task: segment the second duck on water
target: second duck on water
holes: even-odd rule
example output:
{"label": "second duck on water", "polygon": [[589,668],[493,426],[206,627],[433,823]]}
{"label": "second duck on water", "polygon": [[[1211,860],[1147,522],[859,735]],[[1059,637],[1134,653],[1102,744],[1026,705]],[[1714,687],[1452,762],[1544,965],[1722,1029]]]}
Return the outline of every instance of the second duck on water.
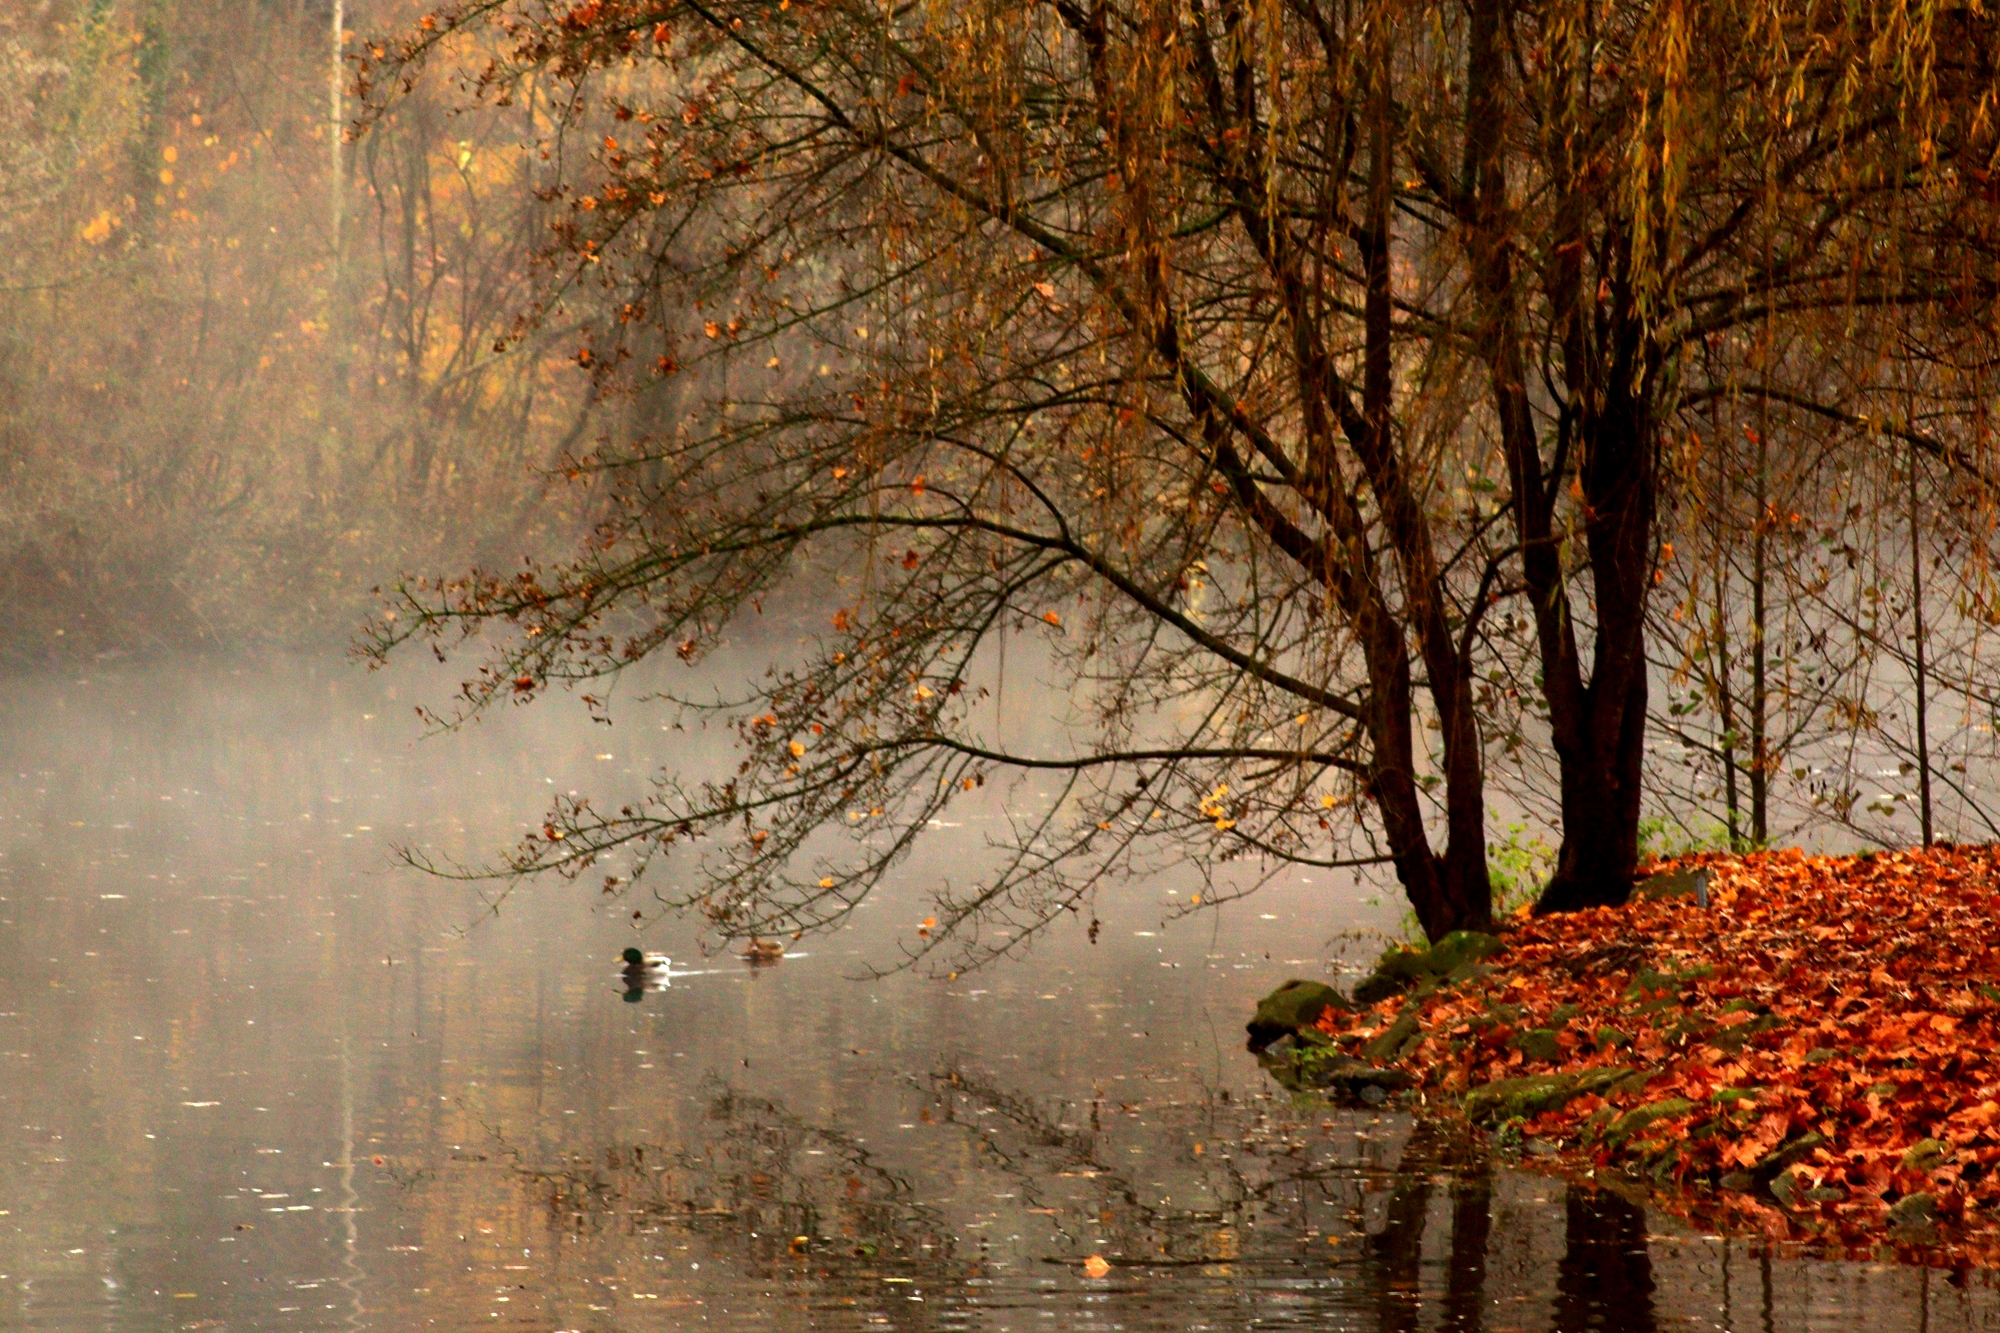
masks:
{"label": "second duck on water", "polygon": [[740,957],[754,966],[774,963],[782,959],[785,953],[785,945],[780,942],[763,940],[753,936],[748,942]]}

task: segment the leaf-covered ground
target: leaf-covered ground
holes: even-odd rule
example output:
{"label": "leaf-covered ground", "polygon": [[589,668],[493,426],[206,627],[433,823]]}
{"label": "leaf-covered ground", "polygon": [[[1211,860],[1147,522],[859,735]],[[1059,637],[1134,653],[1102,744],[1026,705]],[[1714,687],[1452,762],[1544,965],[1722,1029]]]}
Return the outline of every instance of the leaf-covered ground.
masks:
{"label": "leaf-covered ground", "polygon": [[1432,1103],[1459,1103],[1501,1143],[1560,1158],[1572,1168],[1628,1170],[1662,1187],[1659,1201],[1699,1222],[1821,1244],[1846,1252],[1920,1251],[1934,1262],[2000,1263],[2000,849],[1963,847],[1837,858],[1786,852],[1686,859],[1710,872],[1708,908],[1686,897],[1513,923],[1499,956],[1360,1011],[1328,1010],[1316,1024],[1342,1053],[1405,1070]]}

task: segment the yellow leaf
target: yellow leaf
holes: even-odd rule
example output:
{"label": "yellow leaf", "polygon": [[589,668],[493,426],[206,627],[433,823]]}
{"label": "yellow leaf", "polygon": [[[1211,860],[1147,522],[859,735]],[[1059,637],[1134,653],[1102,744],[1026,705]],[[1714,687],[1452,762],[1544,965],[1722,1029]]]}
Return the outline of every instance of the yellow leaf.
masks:
{"label": "yellow leaf", "polygon": [[171,164],[178,160],[178,155],[177,146],[169,145],[162,150],[162,157],[164,161]]}
{"label": "yellow leaf", "polygon": [[1083,1265],[1083,1271],[1086,1276],[1093,1279],[1102,1279],[1111,1272],[1111,1264],[1101,1255],[1093,1254],[1087,1258]]}
{"label": "yellow leaf", "polygon": [[819,887],[825,889],[829,889],[833,887],[835,882],[832,877],[823,877],[819,882]]}
{"label": "yellow leaf", "polygon": [[805,746],[800,742],[795,740],[790,743],[789,748],[790,752],[794,758],[802,757],[805,753]]}

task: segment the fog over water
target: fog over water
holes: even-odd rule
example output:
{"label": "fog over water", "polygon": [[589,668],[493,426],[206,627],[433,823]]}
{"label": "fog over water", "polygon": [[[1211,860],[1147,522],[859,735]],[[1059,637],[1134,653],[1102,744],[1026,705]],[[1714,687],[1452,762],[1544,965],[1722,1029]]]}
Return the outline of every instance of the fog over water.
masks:
{"label": "fog over water", "polygon": [[[558,702],[422,742],[409,705],[448,688],[448,676],[362,673],[340,660],[278,660],[254,667],[191,662],[20,680],[0,741],[0,1325],[39,1329],[519,1327],[545,1329],[1586,1328],[1974,1328],[2000,1320],[2000,1298],[1981,1277],[1760,1256],[1747,1244],[1691,1235],[1617,1197],[1509,1166],[1491,1170],[1393,1114],[1337,1112],[1281,1093],[1242,1049],[1241,1024],[1255,998],[1289,976],[1320,976],[1375,945],[1341,933],[1393,928],[1399,911],[1350,881],[1285,876],[1252,898],[1178,920],[1174,883],[1135,884],[1102,900],[1099,943],[1066,922],[1022,960],[957,978],[849,979],[914,937],[928,886],[977,862],[980,819],[935,830],[888,895],[769,968],[701,954],[691,926],[670,920],[635,937],[626,908],[596,909],[587,885],[539,885],[482,916],[478,893],[394,866],[399,839],[467,856],[507,844],[553,790],[617,794],[689,743],[630,703],[607,729]],[[626,1002],[615,956],[633,940],[676,959],[671,985]]]}

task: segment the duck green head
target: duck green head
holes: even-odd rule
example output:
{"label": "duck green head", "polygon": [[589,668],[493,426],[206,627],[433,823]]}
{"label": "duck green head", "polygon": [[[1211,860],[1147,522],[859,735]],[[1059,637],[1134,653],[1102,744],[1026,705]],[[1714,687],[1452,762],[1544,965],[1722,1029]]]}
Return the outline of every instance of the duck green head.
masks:
{"label": "duck green head", "polygon": [[642,952],[637,948],[629,947],[623,950],[622,957],[626,965],[632,967],[641,967],[645,965],[645,958]]}

